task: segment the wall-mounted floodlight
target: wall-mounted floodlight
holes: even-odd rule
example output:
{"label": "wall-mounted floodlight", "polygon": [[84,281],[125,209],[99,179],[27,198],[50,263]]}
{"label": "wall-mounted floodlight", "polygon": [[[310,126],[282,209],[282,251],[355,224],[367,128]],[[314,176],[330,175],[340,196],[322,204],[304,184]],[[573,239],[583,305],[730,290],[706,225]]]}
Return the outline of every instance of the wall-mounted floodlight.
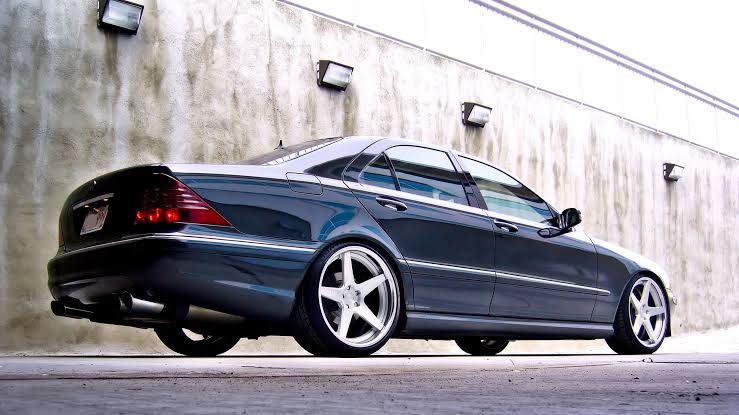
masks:
{"label": "wall-mounted floodlight", "polygon": [[317,67],[317,85],[344,91],[350,83],[352,78],[353,68],[349,66],[328,60],[319,60]]}
{"label": "wall-mounted floodlight", "polygon": [[670,181],[677,181],[684,176],[684,167],[676,164],[670,163],[663,163],[663,175],[665,180]]}
{"label": "wall-mounted floodlight", "polygon": [[98,0],[98,26],[103,28],[115,30],[130,34],[136,34],[138,30],[143,12],[144,6],[125,0]]}
{"label": "wall-mounted floodlight", "polygon": [[462,118],[463,124],[477,127],[484,128],[485,124],[489,121],[492,108],[480,104],[469,102],[464,102],[462,105]]}

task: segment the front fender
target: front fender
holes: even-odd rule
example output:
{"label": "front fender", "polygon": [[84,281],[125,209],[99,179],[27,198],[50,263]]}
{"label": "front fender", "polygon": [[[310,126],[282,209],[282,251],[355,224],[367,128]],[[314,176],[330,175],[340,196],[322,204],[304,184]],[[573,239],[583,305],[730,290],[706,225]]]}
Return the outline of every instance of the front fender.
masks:
{"label": "front fender", "polygon": [[647,272],[653,275],[662,285],[666,293],[671,322],[675,307],[677,303],[677,299],[673,291],[668,273],[660,265],[645,257],[614,244],[591,237],[598,255],[598,287],[609,290],[612,294],[608,296],[599,296],[594,309],[592,319],[599,322],[613,322],[619,303],[628,283],[634,275]]}

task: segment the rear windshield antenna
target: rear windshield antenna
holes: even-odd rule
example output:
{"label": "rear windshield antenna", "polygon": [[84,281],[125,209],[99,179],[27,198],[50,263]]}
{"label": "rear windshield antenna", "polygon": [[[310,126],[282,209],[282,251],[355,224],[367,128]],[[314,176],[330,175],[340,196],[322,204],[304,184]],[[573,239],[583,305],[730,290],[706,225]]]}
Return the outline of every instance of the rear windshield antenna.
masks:
{"label": "rear windshield antenna", "polygon": [[285,148],[283,146],[282,140],[280,138],[278,145],[274,150],[277,150]]}

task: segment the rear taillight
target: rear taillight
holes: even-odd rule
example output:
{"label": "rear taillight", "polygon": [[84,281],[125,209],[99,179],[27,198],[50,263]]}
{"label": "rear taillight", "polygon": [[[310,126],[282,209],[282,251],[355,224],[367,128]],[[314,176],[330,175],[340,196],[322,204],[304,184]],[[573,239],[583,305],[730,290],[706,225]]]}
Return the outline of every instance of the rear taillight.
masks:
{"label": "rear taillight", "polygon": [[172,177],[162,174],[156,174],[149,185],[145,189],[142,195],[139,207],[135,214],[134,225],[169,223],[188,223],[227,226],[232,225],[186,185]]}

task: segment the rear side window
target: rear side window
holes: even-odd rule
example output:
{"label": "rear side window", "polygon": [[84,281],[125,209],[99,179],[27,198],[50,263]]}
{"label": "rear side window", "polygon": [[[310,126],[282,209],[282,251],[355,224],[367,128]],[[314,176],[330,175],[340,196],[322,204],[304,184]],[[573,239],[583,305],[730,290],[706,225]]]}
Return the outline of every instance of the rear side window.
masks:
{"label": "rear side window", "polygon": [[483,163],[465,157],[461,157],[478,187],[486,203],[488,210],[540,223],[551,221],[553,215],[546,202],[522,184],[501,171]]}
{"label": "rear side window", "polygon": [[360,183],[371,185],[393,190],[396,190],[395,182],[389,167],[385,154],[382,154],[366,167],[364,171],[360,174],[359,179]]}
{"label": "rear side window", "polygon": [[445,152],[421,147],[409,146],[398,146],[385,151],[395,171],[401,191],[448,202],[469,205],[459,175],[448,156]]}

